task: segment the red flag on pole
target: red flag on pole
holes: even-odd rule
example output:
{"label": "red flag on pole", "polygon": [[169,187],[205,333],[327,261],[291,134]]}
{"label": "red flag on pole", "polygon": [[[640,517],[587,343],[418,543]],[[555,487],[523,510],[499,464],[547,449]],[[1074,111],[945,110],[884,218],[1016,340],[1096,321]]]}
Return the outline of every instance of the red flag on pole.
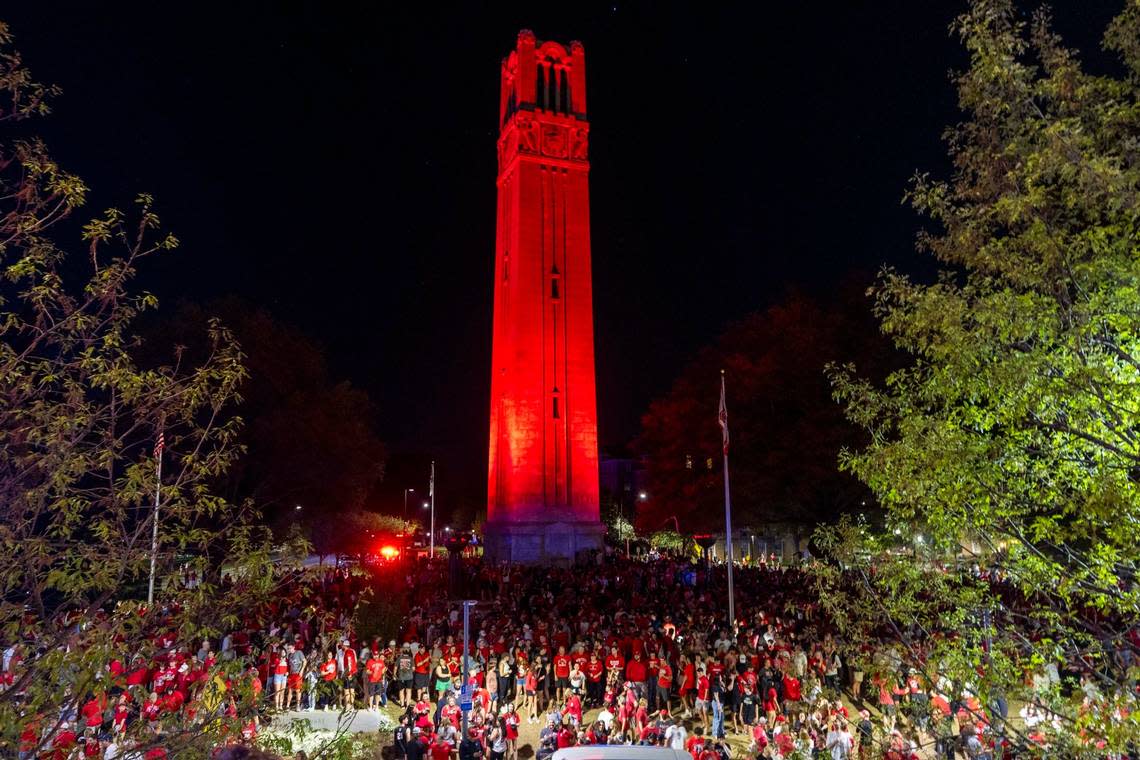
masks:
{"label": "red flag on pole", "polygon": [[727,455],[729,450],[729,440],[728,417],[726,403],[726,395],[724,374],[722,370],[722,383],[719,410],[718,417],[718,421],[722,429],[723,454]]}
{"label": "red flag on pole", "polygon": [[154,447],[153,451],[155,458],[161,457],[165,447],[165,443],[164,432],[160,432]]}

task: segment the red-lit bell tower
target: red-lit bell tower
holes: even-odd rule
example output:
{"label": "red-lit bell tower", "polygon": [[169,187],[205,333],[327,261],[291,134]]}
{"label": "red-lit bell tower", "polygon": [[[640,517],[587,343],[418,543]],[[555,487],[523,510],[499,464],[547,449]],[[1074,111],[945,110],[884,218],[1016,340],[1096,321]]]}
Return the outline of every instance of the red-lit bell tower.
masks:
{"label": "red-lit bell tower", "polygon": [[580,43],[540,42],[526,29],[518,34],[516,49],[502,62],[497,186],[498,190],[490,426],[488,512],[484,553],[492,560],[566,563],[587,549],[601,548],[603,528],[600,523],[589,212],[586,100],[584,49]]}

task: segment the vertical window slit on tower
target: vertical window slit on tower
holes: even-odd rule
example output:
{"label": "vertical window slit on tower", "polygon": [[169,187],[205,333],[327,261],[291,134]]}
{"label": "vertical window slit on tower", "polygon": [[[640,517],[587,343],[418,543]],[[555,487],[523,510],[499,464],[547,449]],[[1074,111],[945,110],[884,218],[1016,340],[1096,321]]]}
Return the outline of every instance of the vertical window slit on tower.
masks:
{"label": "vertical window slit on tower", "polygon": [[558,284],[558,279],[555,277],[551,277],[551,298],[556,301],[560,299],[560,296]]}
{"label": "vertical window slit on tower", "polygon": [[544,66],[540,63],[537,67],[535,80],[536,84],[535,89],[535,98],[536,104],[542,102],[539,98],[543,98],[546,87]]}
{"label": "vertical window slit on tower", "polygon": [[559,72],[560,78],[560,92],[561,96],[560,111],[565,114],[570,114],[571,108],[570,90],[567,71],[563,69]]}
{"label": "vertical window slit on tower", "polygon": [[559,406],[559,400],[557,396],[552,398],[552,403],[553,419],[560,419]]}

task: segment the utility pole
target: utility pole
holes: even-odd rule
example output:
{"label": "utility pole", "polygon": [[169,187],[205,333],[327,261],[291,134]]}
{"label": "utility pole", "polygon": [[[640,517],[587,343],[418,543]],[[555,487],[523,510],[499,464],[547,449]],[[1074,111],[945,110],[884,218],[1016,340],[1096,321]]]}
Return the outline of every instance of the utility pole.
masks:
{"label": "utility pole", "polygon": [[463,647],[461,700],[460,704],[462,719],[462,737],[468,737],[468,717],[472,707],[469,677],[469,665],[470,643],[469,639],[470,609],[478,602],[474,600],[464,600],[463,605]]}
{"label": "utility pole", "polygon": [[435,463],[432,459],[429,487],[430,511],[429,559],[429,561],[434,559],[434,544],[435,530],[434,513],[435,491],[434,487],[435,479]]}
{"label": "utility pole", "polygon": [[156,478],[153,517],[151,552],[147,602],[149,607],[153,603],[158,545],[158,531],[162,473],[162,461],[165,444],[164,431],[160,430],[153,452],[156,460]]}
{"label": "utility pole", "polygon": [[734,571],[733,538],[731,516],[731,505],[729,475],[729,437],[726,401],[725,374],[722,368],[721,373],[721,393],[718,420],[723,432],[723,454],[725,509],[726,555],[729,630],[735,632]]}

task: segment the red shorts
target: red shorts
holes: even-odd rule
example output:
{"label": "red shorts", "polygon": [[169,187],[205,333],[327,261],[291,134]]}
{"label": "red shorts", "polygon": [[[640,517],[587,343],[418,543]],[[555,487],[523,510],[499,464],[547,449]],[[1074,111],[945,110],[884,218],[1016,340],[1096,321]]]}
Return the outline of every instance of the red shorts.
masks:
{"label": "red shorts", "polygon": [[289,673],[287,680],[287,688],[293,690],[300,690],[302,687],[302,677],[300,673]]}

